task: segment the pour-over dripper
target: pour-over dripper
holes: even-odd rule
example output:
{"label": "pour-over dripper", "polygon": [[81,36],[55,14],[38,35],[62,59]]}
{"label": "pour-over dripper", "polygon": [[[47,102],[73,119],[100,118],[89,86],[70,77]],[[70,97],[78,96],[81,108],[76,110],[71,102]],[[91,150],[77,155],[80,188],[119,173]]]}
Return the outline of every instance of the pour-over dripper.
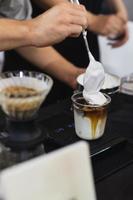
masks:
{"label": "pour-over dripper", "polygon": [[13,72],[9,72],[1,73],[0,76],[0,102],[2,109],[7,116],[11,119],[20,120],[26,120],[32,118],[36,114],[40,107],[43,102],[50,91],[52,87],[53,83],[52,79],[47,75],[42,73],[37,72],[21,71],[17,71]]}
{"label": "pour-over dripper", "polygon": [[[4,125],[0,133],[0,142],[1,140],[0,149],[0,169],[4,168],[17,163],[31,158],[41,154],[45,152],[43,144],[45,138],[47,134],[45,127],[41,127],[37,120],[36,115],[41,105],[52,87],[53,83],[52,79],[48,76],[42,73],[35,72],[21,71],[16,71],[14,72],[6,72],[0,74],[0,99],[1,107],[6,116],[5,120]],[[3,161],[3,156],[7,158]]]}

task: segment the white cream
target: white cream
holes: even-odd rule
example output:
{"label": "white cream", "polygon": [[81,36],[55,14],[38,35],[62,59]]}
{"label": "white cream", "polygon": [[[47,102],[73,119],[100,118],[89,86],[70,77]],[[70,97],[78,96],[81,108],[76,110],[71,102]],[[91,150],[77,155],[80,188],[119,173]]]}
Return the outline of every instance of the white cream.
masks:
{"label": "white cream", "polygon": [[94,105],[92,104],[97,105],[104,105],[102,104],[106,103],[106,101],[107,101],[105,97],[101,92],[93,93],[92,94],[87,92],[84,90],[83,91],[83,95],[86,101],[90,103],[88,104],[91,104]]}
{"label": "white cream", "polygon": [[[111,89],[115,87],[119,87],[121,82],[121,79],[120,78],[116,76],[111,74],[105,73],[105,77],[104,84],[103,83],[102,89]],[[83,81],[85,73],[81,74],[77,77],[77,83],[82,86],[83,86]]]}
{"label": "white cream", "polygon": [[103,105],[107,101],[104,95],[100,92],[99,92],[102,87],[104,83],[105,75],[103,67],[101,63],[100,62],[92,61],[92,59],[89,65],[86,70],[85,75],[84,73],[83,84],[84,88],[83,92],[83,96],[88,103],[89,101],[89,104]]}

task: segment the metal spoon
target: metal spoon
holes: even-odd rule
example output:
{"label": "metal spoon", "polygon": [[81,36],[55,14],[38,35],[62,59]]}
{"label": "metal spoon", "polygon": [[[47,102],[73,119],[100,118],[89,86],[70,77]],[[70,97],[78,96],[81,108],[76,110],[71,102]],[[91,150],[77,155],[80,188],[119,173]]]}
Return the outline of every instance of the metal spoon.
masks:
{"label": "metal spoon", "polygon": [[[87,31],[85,30],[83,30],[82,33],[85,44],[88,56],[91,62],[92,59],[94,62],[95,59],[92,54],[89,48],[89,46],[87,38]],[[75,3],[80,4],[78,0],[70,0],[71,3]]]}

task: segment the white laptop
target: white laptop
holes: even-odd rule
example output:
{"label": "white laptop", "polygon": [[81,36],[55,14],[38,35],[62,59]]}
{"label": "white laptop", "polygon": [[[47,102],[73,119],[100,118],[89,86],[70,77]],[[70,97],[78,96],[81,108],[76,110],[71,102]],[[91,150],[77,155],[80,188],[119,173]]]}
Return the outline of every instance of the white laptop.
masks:
{"label": "white laptop", "polygon": [[7,169],[1,172],[0,177],[2,193],[3,193],[4,200],[96,200],[94,184],[91,165],[91,162],[89,158],[89,153],[88,144],[85,142],[79,142],[74,144],[53,152],[46,155],[41,156],[31,160]]}

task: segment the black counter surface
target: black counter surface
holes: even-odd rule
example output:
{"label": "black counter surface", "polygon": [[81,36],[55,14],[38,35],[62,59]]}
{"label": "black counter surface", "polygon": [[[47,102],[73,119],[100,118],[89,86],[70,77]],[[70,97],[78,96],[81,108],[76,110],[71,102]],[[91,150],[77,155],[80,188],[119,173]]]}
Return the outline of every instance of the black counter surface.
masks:
{"label": "black counter surface", "polygon": [[[112,102],[109,109],[108,113],[108,117],[104,134],[101,138],[94,141],[86,141],[90,144],[90,148],[92,157],[93,169],[98,200],[129,200],[133,199],[133,188],[132,190],[133,182],[133,119],[133,97],[122,94],[118,94],[112,97]],[[46,139],[45,146],[48,152],[55,149],[71,144],[80,140],[82,140],[75,135],[73,116],[71,101],[67,100],[63,102],[59,102],[59,104],[44,108],[40,112],[40,121],[48,130],[47,141]]]}
{"label": "black counter surface", "polygon": [[[112,102],[109,109],[107,121],[104,135],[100,138],[94,141],[87,141],[90,145],[90,149],[94,175],[97,194],[97,200],[129,200],[133,199],[133,140],[133,97],[122,94],[117,94],[112,98]],[[45,106],[45,102],[38,114],[38,122],[40,127],[44,130],[45,138],[44,142],[45,150],[47,153],[57,149],[76,142],[81,140],[75,133],[73,117],[72,105],[70,100],[62,101],[55,105]],[[0,120],[0,126],[2,129],[3,125],[3,120]]]}

